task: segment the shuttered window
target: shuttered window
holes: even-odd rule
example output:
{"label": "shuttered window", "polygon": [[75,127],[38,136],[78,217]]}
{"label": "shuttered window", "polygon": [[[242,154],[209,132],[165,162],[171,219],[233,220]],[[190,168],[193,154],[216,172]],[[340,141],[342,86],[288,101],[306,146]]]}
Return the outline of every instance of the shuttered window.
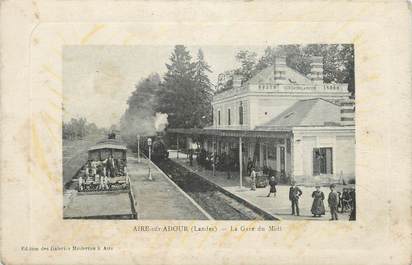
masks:
{"label": "shuttered window", "polygon": [[333,174],[333,157],[332,148],[314,148],[313,151],[313,175],[328,174]]}

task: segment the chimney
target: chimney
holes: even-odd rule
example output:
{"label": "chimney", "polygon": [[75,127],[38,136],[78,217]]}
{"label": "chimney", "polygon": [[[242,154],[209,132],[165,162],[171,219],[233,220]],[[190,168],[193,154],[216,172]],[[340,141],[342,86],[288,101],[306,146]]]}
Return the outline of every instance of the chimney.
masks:
{"label": "chimney", "polygon": [[341,108],[340,112],[341,114],[341,125],[346,126],[350,126],[350,125],[354,126],[355,124],[355,104],[354,99],[348,99],[340,102]]}
{"label": "chimney", "polygon": [[234,89],[239,88],[241,87],[242,83],[242,76],[240,75],[233,75],[233,87]]}
{"label": "chimney", "polygon": [[313,82],[317,84],[323,84],[323,57],[321,56],[313,56],[311,57],[312,61],[310,65],[311,67],[310,77]]}
{"label": "chimney", "polygon": [[276,84],[285,84],[286,82],[286,56],[282,55],[279,55],[275,57],[274,64],[274,80]]}

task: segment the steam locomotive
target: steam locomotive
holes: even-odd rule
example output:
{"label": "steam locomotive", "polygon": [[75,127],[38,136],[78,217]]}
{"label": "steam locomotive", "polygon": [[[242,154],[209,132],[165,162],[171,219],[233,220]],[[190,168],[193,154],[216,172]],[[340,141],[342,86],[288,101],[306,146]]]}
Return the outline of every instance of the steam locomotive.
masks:
{"label": "steam locomotive", "polygon": [[151,157],[152,161],[156,162],[168,159],[169,155],[167,148],[162,136],[161,135],[157,135],[155,136],[150,136],[140,137],[140,147],[142,152],[148,157],[149,157],[149,153],[148,138],[152,138],[151,153]]}

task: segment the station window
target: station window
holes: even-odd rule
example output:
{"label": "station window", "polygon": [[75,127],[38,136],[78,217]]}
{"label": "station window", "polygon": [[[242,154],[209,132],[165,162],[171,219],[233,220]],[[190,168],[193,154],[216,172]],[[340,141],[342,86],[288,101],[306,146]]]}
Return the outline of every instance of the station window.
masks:
{"label": "station window", "polygon": [[313,151],[313,175],[328,174],[333,174],[333,165],[332,152],[332,148],[314,148]]}
{"label": "station window", "polygon": [[218,125],[221,125],[221,119],[220,110],[218,110]]}
{"label": "station window", "polygon": [[231,115],[230,110],[229,108],[227,114],[228,114],[227,118],[228,117],[227,123],[228,121],[228,125],[231,125]]}
{"label": "station window", "polygon": [[239,111],[239,124],[242,125],[243,125],[243,109],[242,102],[240,102]]}

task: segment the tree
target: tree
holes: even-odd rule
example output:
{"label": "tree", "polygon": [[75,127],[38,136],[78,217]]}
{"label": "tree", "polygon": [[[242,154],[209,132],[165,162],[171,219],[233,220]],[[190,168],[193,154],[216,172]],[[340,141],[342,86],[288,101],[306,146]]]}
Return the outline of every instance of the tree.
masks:
{"label": "tree", "polygon": [[312,56],[322,56],[324,67],[324,81],[327,83],[333,82],[338,83],[347,83],[349,92],[355,95],[354,72],[354,52],[353,45],[349,44],[320,44],[296,45],[280,45],[273,47],[268,46],[265,50],[263,55],[255,65],[254,53],[249,51],[241,51],[235,56],[241,63],[241,67],[235,70],[235,73],[243,75],[243,82],[249,80],[253,75],[267,67],[274,64],[274,57],[281,55],[286,56],[286,62],[288,66],[307,76],[310,75]]}
{"label": "tree", "polygon": [[211,85],[206,73],[210,71],[210,67],[205,63],[203,52],[200,51],[196,62],[192,63],[192,57],[184,45],[176,45],[170,57],[170,63],[166,65],[168,71],[165,75],[159,95],[159,103],[157,107],[157,111],[168,114],[168,119],[169,127],[174,128],[184,128],[203,127],[209,119],[208,116],[210,112],[211,89]]}
{"label": "tree", "polygon": [[197,60],[195,63],[195,73],[194,78],[195,84],[195,88],[197,91],[196,95],[196,99],[198,103],[198,108],[197,106],[196,112],[193,116],[193,118],[198,120],[199,127],[203,127],[212,122],[211,102],[213,94],[212,85],[207,74],[212,72],[209,66],[205,60],[203,52],[200,48],[198,51]]}
{"label": "tree", "polygon": [[95,125],[97,124],[87,122],[86,118],[81,117],[79,118],[73,118],[68,122],[63,122],[62,130],[63,138],[64,139],[74,140],[77,139],[82,139],[88,135],[93,134],[101,134],[100,129]]}
{"label": "tree", "polygon": [[311,56],[323,56],[324,76],[324,81],[327,83],[335,82],[336,83],[348,83],[348,90],[353,96],[355,95],[354,72],[354,52],[353,45],[349,44],[311,44],[306,46],[298,45],[283,45],[277,46],[275,54],[281,53],[287,55],[287,65],[292,68],[306,75],[310,73]]}
{"label": "tree", "polygon": [[265,49],[264,54],[260,59],[259,59],[257,64],[256,65],[256,71],[258,71],[262,70],[267,67],[274,64],[275,56],[275,50],[269,46]]}
{"label": "tree", "polygon": [[256,65],[257,55],[255,52],[251,52],[246,50],[240,50],[236,55],[236,59],[240,62],[241,66],[241,67],[235,70],[235,74],[241,75],[242,77],[242,83],[246,82],[247,81],[251,78],[252,78],[256,71]]}
{"label": "tree", "polygon": [[220,74],[219,75],[218,77],[217,92],[219,92],[225,91],[231,89],[233,86],[233,75],[235,74],[235,70],[228,70],[224,72]]}

